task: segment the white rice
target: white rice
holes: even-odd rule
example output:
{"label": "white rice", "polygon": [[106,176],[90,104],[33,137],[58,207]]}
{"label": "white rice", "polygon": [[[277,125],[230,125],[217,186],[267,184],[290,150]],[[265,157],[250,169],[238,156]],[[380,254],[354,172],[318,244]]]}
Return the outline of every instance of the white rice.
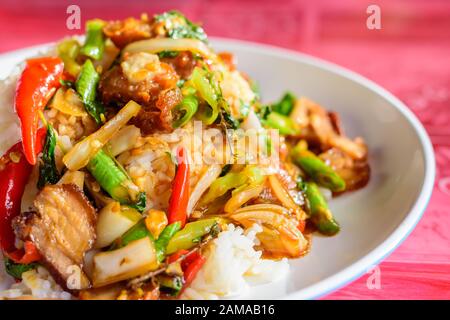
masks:
{"label": "white rice", "polygon": [[289,265],[286,258],[278,261],[261,259],[262,252],[254,250],[254,246],[258,244],[257,233],[262,231],[261,225],[255,224],[245,231],[241,228],[230,224],[227,231],[221,232],[216,240],[215,239],[210,250],[206,253],[207,259],[204,265],[195,278],[190,287],[186,289],[181,297],[183,299],[214,299],[234,297],[243,294],[249,289],[250,285],[262,284],[276,281],[285,276],[289,270]]}
{"label": "white rice", "polygon": [[0,291],[0,299],[34,298],[41,299],[61,299],[66,300],[71,299],[71,294],[63,290],[54,280],[45,268],[39,266],[37,269],[27,271],[22,274],[22,281],[11,285],[9,289]]}
{"label": "white rice", "polygon": [[1,113],[0,122],[0,154],[4,154],[10,147],[20,139],[20,125],[19,120],[14,110],[14,99],[16,83],[21,71],[17,67],[12,75],[4,80],[0,80],[0,115]]}

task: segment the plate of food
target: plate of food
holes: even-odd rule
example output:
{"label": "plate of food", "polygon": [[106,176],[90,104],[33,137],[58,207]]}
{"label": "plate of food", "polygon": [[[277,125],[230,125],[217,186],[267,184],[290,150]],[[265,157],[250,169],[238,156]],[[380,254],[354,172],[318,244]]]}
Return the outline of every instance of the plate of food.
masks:
{"label": "plate of food", "polygon": [[28,298],[149,300],[162,299],[316,299],[359,277],[383,259],[407,237],[421,217],[431,196],[435,173],[433,149],[424,128],[403,103],[376,84],[348,70],[316,58],[283,49],[236,40],[208,38],[204,30],[177,11],[116,21],[91,20],[86,23],[86,35],[0,55],[0,94],[2,113],[0,129],[0,194],[1,200],[0,241],[3,259],[0,269],[0,299]]}

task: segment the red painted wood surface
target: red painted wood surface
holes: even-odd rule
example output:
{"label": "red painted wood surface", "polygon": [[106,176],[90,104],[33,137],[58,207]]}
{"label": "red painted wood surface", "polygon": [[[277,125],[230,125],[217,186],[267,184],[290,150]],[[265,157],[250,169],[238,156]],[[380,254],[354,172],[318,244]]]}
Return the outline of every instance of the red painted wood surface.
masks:
{"label": "red painted wood surface", "polygon": [[[435,148],[438,171],[434,193],[424,217],[406,241],[391,255],[379,265],[381,274],[381,288],[370,290],[366,284],[369,275],[364,276],[345,287],[324,298],[329,299],[450,299],[450,0],[372,0],[328,1],[262,0],[204,0],[126,1],[119,0],[101,1],[83,0],[57,1],[47,0],[31,1],[1,0],[0,7],[1,52],[54,40],[68,34],[80,33],[80,31],[70,31],[65,28],[66,10],[68,4],[80,5],[83,20],[98,17],[109,19],[121,18],[146,12],[153,13],[175,8],[184,12],[195,21],[203,21],[208,34],[267,43],[305,52],[337,63],[358,72],[382,85],[403,100],[422,121],[431,137]],[[378,4],[381,8],[382,30],[367,30],[366,25],[366,9],[369,4]]]}

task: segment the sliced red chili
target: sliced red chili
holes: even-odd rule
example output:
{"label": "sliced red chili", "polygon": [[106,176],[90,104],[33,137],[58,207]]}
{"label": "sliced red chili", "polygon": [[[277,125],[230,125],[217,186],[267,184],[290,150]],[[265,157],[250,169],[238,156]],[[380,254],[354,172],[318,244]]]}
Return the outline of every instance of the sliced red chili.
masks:
{"label": "sliced red chili", "polygon": [[60,80],[63,73],[64,65],[61,59],[57,57],[45,57],[27,60],[26,65],[17,84],[15,99],[15,108],[21,123],[22,138],[24,153],[29,163],[33,165],[36,163],[36,143],[39,120],[39,114],[44,108],[57,88],[61,85]]}
{"label": "sliced red chili", "polygon": [[168,216],[168,220],[169,224],[171,224],[178,221],[181,222],[181,227],[183,228],[186,222],[187,218],[187,209],[189,198],[189,186],[190,170],[187,155],[187,151],[182,147],[177,150],[177,159],[178,165],[176,174],[174,179],[172,188],[172,192],[169,203]]}

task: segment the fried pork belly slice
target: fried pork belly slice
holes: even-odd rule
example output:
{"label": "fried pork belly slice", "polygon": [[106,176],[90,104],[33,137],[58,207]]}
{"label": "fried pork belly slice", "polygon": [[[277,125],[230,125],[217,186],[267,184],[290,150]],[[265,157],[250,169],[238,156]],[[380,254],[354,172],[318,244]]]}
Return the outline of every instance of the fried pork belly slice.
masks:
{"label": "fried pork belly slice", "polygon": [[85,252],[92,248],[95,238],[95,228],[96,212],[79,188],[71,184],[47,186],[38,194],[34,202],[37,212],[24,213],[14,221],[15,231],[20,239],[33,241],[43,258],[43,263],[62,287],[69,290],[85,289],[90,287],[90,282],[83,270],[83,261]]}

